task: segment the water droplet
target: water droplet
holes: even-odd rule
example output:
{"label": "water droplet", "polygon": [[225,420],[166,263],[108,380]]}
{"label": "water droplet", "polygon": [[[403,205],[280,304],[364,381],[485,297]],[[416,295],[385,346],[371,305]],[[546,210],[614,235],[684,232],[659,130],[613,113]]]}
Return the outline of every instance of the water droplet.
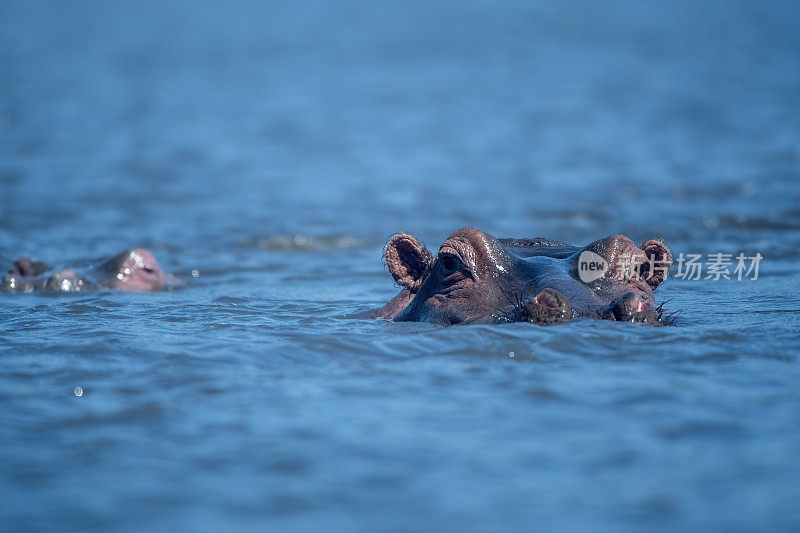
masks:
{"label": "water droplet", "polygon": [[79,397],[83,395],[83,391],[82,387],[77,386],[79,387],[75,387],[73,392],[76,397]]}
{"label": "water droplet", "polygon": [[513,358],[515,356],[515,352],[512,351],[508,353],[509,357]]}
{"label": "water droplet", "polygon": [[720,222],[719,217],[712,215],[704,218],[702,222],[703,226],[707,229],[714,229],[720,226]]}
{"label": "water droplet", "polygon": [[193,269],[191,272],[192,277],[197,278],[199,277],[200,273],[198,269]]}

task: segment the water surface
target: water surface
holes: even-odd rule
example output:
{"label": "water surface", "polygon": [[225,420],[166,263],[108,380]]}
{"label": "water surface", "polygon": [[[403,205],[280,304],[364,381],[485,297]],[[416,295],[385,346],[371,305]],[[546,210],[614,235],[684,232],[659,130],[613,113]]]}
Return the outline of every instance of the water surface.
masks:
{"label": "water surface", "polygon": [[[6,529],[262,529],[496,529],[589,530],[658,527],[669,530],[787,530],[800,527],[800,403],[798,257],[800,242],[800,9],[792,2],[558,4],[475,1],[388,7],[345,2],[274,6],[257,3],[49,3],[5,2],[0,8],[0,264],[28,254],[64,266],[144,245],[188,284],[177,291],[148,294],[0,295],[0,522]],[[657,328],[584,320],[547,328],[525,325],[442,327],[368,320],[367,314],[398,292],[380,260],[386,238],[399,230],[413,233],[435,250],[451,231],[468,224],[503,237],[545,236],[580,244],[614,233],[665,238],[677,253],[761,253],[764,257],[758,281],[669,280],[656,294],[681,314],[675,327]]]}

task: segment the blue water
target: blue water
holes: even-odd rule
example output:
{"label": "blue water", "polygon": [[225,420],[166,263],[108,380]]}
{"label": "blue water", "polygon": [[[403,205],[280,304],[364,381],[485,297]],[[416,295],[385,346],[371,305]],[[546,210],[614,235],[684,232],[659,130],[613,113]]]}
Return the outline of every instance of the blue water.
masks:
{"label": "blue water", "polygon": [[[475,2],[379,4],[331,2],[273,5],[261,2],[0,2],[0,265],[29,254],[64,267],[139,245],[150,248],[165,268],[189,282],[175,292],[0,296],[0,530],[434,530],[659,530],[776,531],[800,528],[800,259],[800,8],[796,2]],[[381,247],[393,232],[410,231],[435,250],[451,231],[469,225],[506,237],[544,236],[581,244],[615,233],[668,240],[676,253],[764,254],[757,281],[669,280],[656,293],[671,311],[682,311],[676,326],[659,328],[586,320],[550,327],[520,325],[442,327],[369,320],[368,313],[398,292],[381,262]]]}

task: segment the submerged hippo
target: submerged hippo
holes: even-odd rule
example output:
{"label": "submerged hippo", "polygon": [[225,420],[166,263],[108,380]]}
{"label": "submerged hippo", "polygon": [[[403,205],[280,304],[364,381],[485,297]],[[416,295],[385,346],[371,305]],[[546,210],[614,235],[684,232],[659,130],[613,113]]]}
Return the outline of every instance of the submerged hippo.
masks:
{"label": "submerged hippo", "polygon": [[587,317],[639,322],[661,325],[661,309],[655,306],[653,292],[667,277],[673,259],[669,247],[657,240],[648,240],[638,247],[626,236],[615,235],[594,242],[583,248],[543,238],[525,239],[498,239],[480,230],[468,227],[456,231],[442,244],[437,255],[433,255],[411,235],[403,233],[394,235],[385,247],[384,255],[388,270],[403,290],[376,313],[374,317],[406,321],[425,321],[445,325],[464,323],[493,323],[525,321],[543,325],[560,323],[575,317]]}
{"label": "submerged hippo", "polygon": [[143,291],[151,291],[175,285],[179,280],[163,272],[151,252],[145,249],[131,249],[120,253],[96,267],[92,266],[83,270],[80,274],[71,269],[54,271],[51,267],[35,259],[21,258],[15,261],[0,285],[0,292],[24,292],[28,293],[36,291],[75,292],[104,288],[120,290]]}

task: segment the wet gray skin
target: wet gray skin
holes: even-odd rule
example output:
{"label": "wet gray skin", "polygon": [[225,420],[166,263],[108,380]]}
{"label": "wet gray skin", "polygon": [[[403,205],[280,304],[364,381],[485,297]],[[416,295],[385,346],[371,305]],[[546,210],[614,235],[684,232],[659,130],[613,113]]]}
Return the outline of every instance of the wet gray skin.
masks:
{"label": "wet gray skin", "polygon": [[655,306],[653,292],[667,277],[672,258],[669,248],[659,240],[648,240],[639,247],[623,235],[609,236],[581,248],[548,239],[499,239],[475,228],[464,228],[455,232],[444,242],[435,257],[410,234],[396,234],[386,245],[384,255],[390,273],[403,290],[374,315],[378,317],[400,321],[425,321],[445,325],[468,323],[492,323],[524,321],[544,325],[561,323],[577,316],[662,325],[661,310]]}
{"label": "wet gray skin", "polygon": [[180,284],[179,280],[170,275],[165,274],[158,264],[154,256],[146,249],[134,249],[123,251],[95,268],[91,267],[80,271],[70,269],[54,270],[48,265],[35,259],[19,258],[11,267],[0,285],[0,292],[79,292],[102,288],[118,290],[152,291]]}

